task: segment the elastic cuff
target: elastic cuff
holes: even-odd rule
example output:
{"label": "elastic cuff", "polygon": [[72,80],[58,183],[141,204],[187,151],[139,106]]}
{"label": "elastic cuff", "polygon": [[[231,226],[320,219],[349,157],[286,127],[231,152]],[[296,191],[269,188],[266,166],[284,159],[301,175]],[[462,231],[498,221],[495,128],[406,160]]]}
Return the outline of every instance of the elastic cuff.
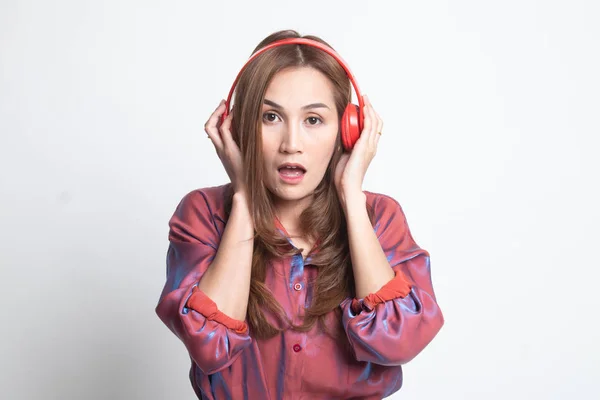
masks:
{"label": "elastic cuff", "polygon": [[398,298],[404,298],[410,293],[412,286],[400,269],[395,269],[395,277],[392,279],[376,292],[370,294],[364,298],[362,302],[355,299],[353,300],[352,305],[353,312],[358,313],[363,309],[369,311],[373,310],[375,306],[386,301]]}
{"label": "elastic cuff", "polygon": [[352,311],[352,316],[355,316],[359,314],[364,309],[363,307],[364,305],[363,300],[361,300],[354,298],[351,302],[350,307],[351,313]]}
{"label": "elastic cuff", "polygon": [[219,310],[215,302],[211,299],[195,285],[192,289],[192,293],[188,301],[186,306],[201,314],[209,320],[213,320],[224,325],[228,328],[233,330],[237,333],[242,334],[248,332],[248,327],[246,323],[232,318],[228,316]]}

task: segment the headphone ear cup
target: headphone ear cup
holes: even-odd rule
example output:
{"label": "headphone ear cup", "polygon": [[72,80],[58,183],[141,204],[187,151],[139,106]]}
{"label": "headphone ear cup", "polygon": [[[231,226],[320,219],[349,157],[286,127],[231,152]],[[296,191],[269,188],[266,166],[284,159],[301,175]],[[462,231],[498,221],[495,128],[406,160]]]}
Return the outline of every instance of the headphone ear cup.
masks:
{"label": "headphone ear cup", "polygon": [[357,105],[350,103],[346,108],[342,116],[341,123],[341,136],[343,145],[346,150],[349,151],[353,148],[356,142],[360,138],[359,117],[359,108]]}

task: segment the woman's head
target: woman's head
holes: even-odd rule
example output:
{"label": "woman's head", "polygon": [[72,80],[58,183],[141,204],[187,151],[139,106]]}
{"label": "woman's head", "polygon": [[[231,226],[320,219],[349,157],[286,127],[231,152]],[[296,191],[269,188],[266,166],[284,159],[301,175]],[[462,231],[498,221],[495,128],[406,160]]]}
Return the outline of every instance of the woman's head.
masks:
{"label": "woman's head", "polygon": [[[244,162],[248,166],[246,179],[252,201],[262,202],[267,196],[274,203],[281,201],[301,201],[306,205],[310,204],[316,191],[323,190],[324,186],[333,185],[333,171],[342,151],[339,125],[339,121],[351,97],[351,85],[345,71],[334,58],[323,51],[310,46],[295,44],[275,47],[260,55],[247,65],[240,77],[236,87],[233,126],[234,135],[243,154]],[[301,37],[297,32],[288,30],[274,33],[266,38],[254,49],[253,53],[276,40]],[[292,170],[279,168],[286,163],[301,164],[302,168]],[[323,40],[314,36],[303,37],[327,44]]]}
{"label": "woman's head", "polygon": [[[345,217],[339,201],[334,180],[335,168],[343,151],[339,126],[340,120],[351,98],[351,83],[344,69],[332,56],[315,47],[294,44],[274,47],[259,55],[248,64],[240,76],[236,87],[232,126],[233,136],[242,153],[255,232],[248,314],[248,320],[255,336],[265,338],[274,336],[279,330],[269,323],[264,313],[265,309],[286,321],[285,313],[265,283],[266,272],[273,257],[289,256],[304,249],[293,249],[277,230],[274,223],[277,202],[300,202],[302,210],[297,230],[306,238],[318,240],[318,252],[311,255],[311,265],[319,270],[316,282],[310,282],[313,291],[312,305],[306,309],[302,326],[294,326],[293,329],[308,330],[318,321],[324,323],[326,315],[333,310],[339,311],[339,304],[347,296],[353,295],[353,275],[348,243]],[[298,184],[286,183],[279,170],[283,163],[300,163],[307,171]],[[258,45],[253,53],[276,40],[301,37],[297,32],[288,30],[271,34]],[[228,194],[226,209],[231,210],[232,193]],[[323,40],[314,36],[303,36],[326,44]],[[367,205],[367,211],[372,219],[372,212]]]}

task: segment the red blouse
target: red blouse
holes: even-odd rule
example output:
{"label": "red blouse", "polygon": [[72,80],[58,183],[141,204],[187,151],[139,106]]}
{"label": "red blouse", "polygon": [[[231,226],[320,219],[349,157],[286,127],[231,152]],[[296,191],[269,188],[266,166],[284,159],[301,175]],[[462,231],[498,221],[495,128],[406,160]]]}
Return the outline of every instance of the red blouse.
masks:
{"label": "red blouse", "polygon": [[[272,339],[263,340],[254,338],[246,322],[233,319],[218,310],[215,303],[197,288],[197,284],[215,256],[226,223],[223,200],[227,185],[194,190],[183,197],[169,223],[169,247],[167,253],[167,279],[156,309],[158,316],[185,345],[191,357],[190,380],[199,399],[261,399],[382,399],[399,390],[402,384],[402,365],[412,359],[433,339],[444,323],[432,286],[429,254],[415,243],[400,205],[391,197],[365,191],[367,201],[374,209],[376,216],[375,231],[396,277],[377,292],[362,299],[347,298],[340,303],[341,319],[332,310],[327,317],[327,324],[341,324],[348,342],[345,346],[321,331],[317,323],[310,332],[298,332],[288,329]],[[310,306],[312,295],[311,283],[316,277],[316,268],[310,264],[310,256],[305,260],[299,255],[272,261],[265,282],[295,325],[301,322],[303,308]],[[275,326],[286,329],[278,319],[268,319]],[[288,238],[287,233],[279,223],[279,231]]]}

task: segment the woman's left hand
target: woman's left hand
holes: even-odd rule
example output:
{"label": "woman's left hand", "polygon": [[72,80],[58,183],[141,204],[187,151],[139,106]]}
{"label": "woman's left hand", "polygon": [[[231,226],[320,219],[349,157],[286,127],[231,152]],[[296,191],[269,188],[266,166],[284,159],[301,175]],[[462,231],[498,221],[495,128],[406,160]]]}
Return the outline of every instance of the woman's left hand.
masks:
{"label": "woman's left hand", "polygon": [[359,138],[350,153],[343,153],[335,171],[335,182],[338,195],[343,206],[346,207],[346,197],[358,195],[363,196],[362,188],[362,184],[368,168],[375,155],[383,126],[383,122],[372,106],[367,96],[363,96],[364,104],[363,112],[364,114],[364,122],[363,129]]}

